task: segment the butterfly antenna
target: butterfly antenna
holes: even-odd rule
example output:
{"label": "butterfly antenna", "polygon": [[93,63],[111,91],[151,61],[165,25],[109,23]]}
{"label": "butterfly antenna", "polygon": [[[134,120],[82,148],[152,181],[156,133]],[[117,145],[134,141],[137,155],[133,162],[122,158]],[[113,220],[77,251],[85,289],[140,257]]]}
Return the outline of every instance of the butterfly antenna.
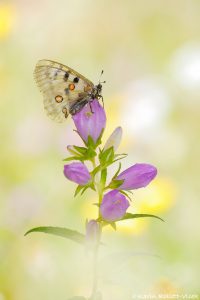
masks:
{"label": "butterfly antenna", "polygon": [[104,70],[102,70],[99,78],[99,84],[102,83],[106,83],[106,81],[100,81],[102,76],[104,72]]}

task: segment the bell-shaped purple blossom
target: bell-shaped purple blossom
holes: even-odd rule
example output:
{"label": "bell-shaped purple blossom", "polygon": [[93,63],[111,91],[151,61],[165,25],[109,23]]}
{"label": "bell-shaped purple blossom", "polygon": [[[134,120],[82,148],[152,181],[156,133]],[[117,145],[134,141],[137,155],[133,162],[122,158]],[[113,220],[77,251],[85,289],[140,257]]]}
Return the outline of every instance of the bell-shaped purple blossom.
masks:
{"label": "bell-shaped purple blossom", "polygon": [[117,190],[113,190],[104,195],[102,202],[100,206],[100,211],[102,216],[104,220],[111,222],[121,219],[125,214],[130,204],[129,203],[129,202],[124,195]]}
{"label": "bell-shaped purple blossom", "polygon": [[65,177],[74,182],[80,185],[85,185],[89,183],[91,179],[91,176],[87,168],[83,163],[79,162],[73,162],[73,163],[65,165],[64,166],[64,173]]}
{"label": "bell-shaped purple blossom", "polygon": [[87,143],[88,142],[88,138],[90,135],[95,143],[96,143],[106,125],[106,116],[105,112],[103,108],[100,104],[98,100],[97,101],[96,99],[91,102],[84,106],[84,107],[81,111],[77,113],[72,117],[75,124],[77,130],[82,139]]}
{"label": "bell-shaped purple blossom", "polygon": [[97,243],[99,238],[100,232],[100,227],[99,223],[95,220],[89,220],[91,221],[87,222],[86,227],[86,243],[91,245],[92,243],[93,245]]}
{"label": "bell-shaped purple blossom", "polygon": [[109,149],[111,147],[115,148],[114,149],[114,151],[116,151],[120,144],[122,136],[122,127],[117,127],[112,133],[106,142],[105,147],[104,145],[104,150]]}
{"label": "bell-shaped purple blossom", "polygon": [[146,186],[154,179],[157,174],[157,169],[153,166],[149,164],[141,163],[137,163],[124,171],[118,175],[115,179],[118,180],[125,180],[119,188],[123,190],[129,190],[141,188]]}

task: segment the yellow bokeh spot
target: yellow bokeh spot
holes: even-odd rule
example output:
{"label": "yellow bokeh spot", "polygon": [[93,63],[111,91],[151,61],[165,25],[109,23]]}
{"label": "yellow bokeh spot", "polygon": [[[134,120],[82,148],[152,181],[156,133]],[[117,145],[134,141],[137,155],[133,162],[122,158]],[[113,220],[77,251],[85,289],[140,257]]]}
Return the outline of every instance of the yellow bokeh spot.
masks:
{"label": "yellow bokeh spot", "polygon": [[[147,187],[143,189],[135,190],[134,192],[133,201],[131,204],[132,208],[134,208],[134,213],[154,214],[162,217],[161,213],[165,212],[171,208],[175,201],[177,192],[175,185],[172,181],[166,178],[160,178],[155,180]],[[137,218],[139,219],[126,220],[117,222],[117,230],[124,233],[129,234],[139,235],[143,233],[147,229],[149,224],[152,219],[148,218]],[[106,232],[114,230],[109,226],[105,227]],[[131,213],[131,208],[129,210]]]}
{"label": "yellow bokeh spot", "polygon": [[85,219],[89,219],[88,220],[92,219],[96,219],[98,216],[98,207],[93,204],[97,202],[97,201],[96,197],[95,197],[90,200],[92,201],[83,201],[82,204],[81,209],[81,213]]}
{"label": "yellow bokeh spot", "polygon": [[164,178],[159,178],[155,180],[146,188],[138,191],[137,190],[138,196],[136,195],[137,208],[140,213],[149,213],[153,214],[162,213],[170,209],[173,204],[174,204],[176,197],[177,192],[176,189],[175,185],[171,180]]}
{"label": "yellow bokeh spot", "polygon": [[139,235],[145,231],[148,226],[148,221],[143,219],[131,219],[133,220],[129,219],[131,220],[126,220],[118,222],[117,223],[117,229],[119,232],[123,232],[124,234]]}
{"label": "yellow bokeh spot", "polygon": [[15,11],[12,5],[8,4],[0,4],[0,38],[3,38],[7,36],[11,31],[14,25],[15,21]]}

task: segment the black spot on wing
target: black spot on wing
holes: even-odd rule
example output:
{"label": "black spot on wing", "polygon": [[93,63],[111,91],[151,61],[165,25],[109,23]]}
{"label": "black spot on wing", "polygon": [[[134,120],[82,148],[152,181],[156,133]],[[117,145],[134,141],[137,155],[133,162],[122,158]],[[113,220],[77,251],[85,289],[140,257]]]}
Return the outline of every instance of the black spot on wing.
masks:
{"label": "black spot on wing", "polygon": [[78,83],[79,82],[79,78],[77,77],[76,76],[73,80],[74,83]]}
{"label": "black spot on wing", "polygon": [[63,78],[65,82],[66,81],[67,81],[69,77],[69,73],[67,72],[66,71]]}

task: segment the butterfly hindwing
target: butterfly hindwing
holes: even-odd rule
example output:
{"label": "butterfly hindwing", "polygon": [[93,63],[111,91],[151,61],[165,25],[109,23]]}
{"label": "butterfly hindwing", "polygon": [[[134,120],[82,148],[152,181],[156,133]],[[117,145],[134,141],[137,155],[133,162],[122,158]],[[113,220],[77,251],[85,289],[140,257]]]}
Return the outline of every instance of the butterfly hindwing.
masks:
{"label": "butterfly hindwing", "polygon": [[70,110],[76,102],[78,102],[87,98],[88,94],[93,88],[93,83],[77,72],[70,68],[66,66],[56,62],[48,60],[40,60],[37,64],[34,71],[34,76],[37,84],[44,97],[44,107],[48,116],[52,119],[58,122],[63,122],[67,117],[70,112]]}

